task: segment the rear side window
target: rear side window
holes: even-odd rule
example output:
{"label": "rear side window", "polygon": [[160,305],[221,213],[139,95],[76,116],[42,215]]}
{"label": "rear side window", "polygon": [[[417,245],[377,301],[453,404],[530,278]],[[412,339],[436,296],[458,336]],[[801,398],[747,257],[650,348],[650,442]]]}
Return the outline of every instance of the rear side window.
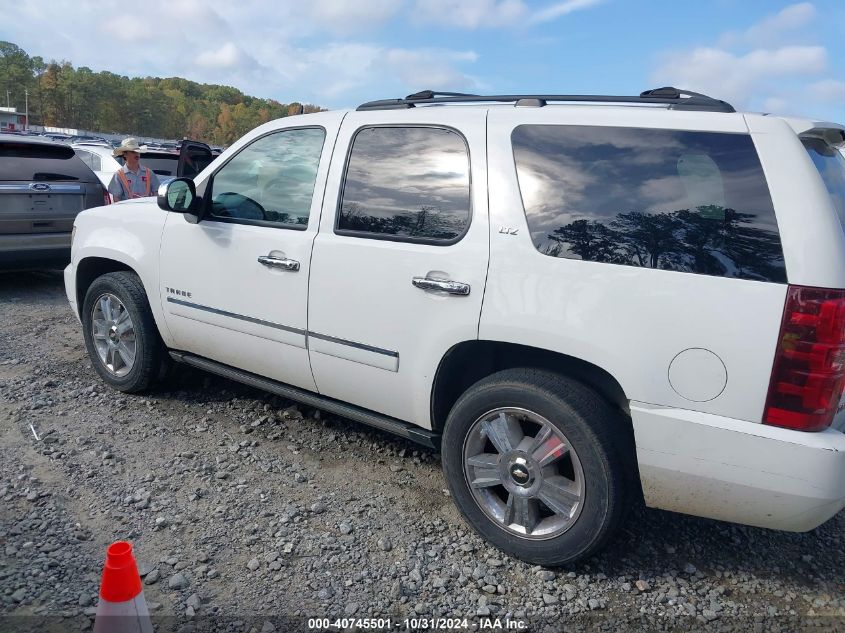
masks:
{"label": "rear side window", "polygon": [[76,150],[77,156],[90,168],[95,171],[101,171],[101,161],[100,156],[84,150]]}
{"label": "rear side window", "polygon": [[36,143],[0,142],[0,180],[7,181],[81,181],[94,182],[96,178],[88,166],[77,157],[70,146],[58,146]]}
{"label": "rear side window", "polygon": [[551,125],[524,125],[513,130],[512,141],[519,183],[532,240],[539,252],[557,257],[764,281],[785,282],[787,275],[771,197],[754,145],[749,135],[631,128]]}
{"label": "rear side window", "polygon": [[142,153],[140,157],[141,165],[146,166],[159,176],[168,177],[175,177],[179,159],[179,154],[158,154]]}
{"label": "rear side window", "polygon": [[460,239],[470,222],[470,184],[468,148],[464,139],[455,131],[439,128],[417,127],[372,127],[360,130],[355,137],[349,158],[336,229],[338,233],[366,237],[436,244],[450,244]]}
{"label": "rear side window", "polygon": [[195,144],[189,144],[187,148],[183,153],[184,159],[182,170],[180,174],[181,177],[193,178],[197,175],[211,163],[214,157],[210,152],[210,148],[199,146]]}
{"label": "rear side window", "polygon": [[802,139],[803,143],[820,174],[825,184],[844,230],[845,230],[845,157],[835,148],[831,146],[821,139]]}

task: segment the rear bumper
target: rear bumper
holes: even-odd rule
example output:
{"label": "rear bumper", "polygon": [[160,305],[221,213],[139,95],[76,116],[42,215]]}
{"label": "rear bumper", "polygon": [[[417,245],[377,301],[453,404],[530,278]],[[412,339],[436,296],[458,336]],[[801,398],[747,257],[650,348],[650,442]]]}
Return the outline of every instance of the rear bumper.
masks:
{"label": "rear bumper", "polygon": [[799,532],[811,530],[831,518],[845,506],[845,434],[833,429],[818,433],[805,433],[696,412],[632,402],[631,407],[643,493],[648,506],[700,516],[768,528]]}
{"label": "rear bumper", "polygon": [[30,268],[59,268],[64,266],[70,261],[71,245],[71,233],[45,233],[39,234],[0,235],[0,269],[4,270]]}

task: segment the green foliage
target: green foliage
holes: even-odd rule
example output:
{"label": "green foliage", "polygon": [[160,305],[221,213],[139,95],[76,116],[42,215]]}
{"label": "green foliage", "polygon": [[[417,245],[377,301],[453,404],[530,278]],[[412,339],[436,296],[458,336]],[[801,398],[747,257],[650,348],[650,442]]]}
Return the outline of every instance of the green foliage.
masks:
{"label": "green foliage", "polygon": [[[25,90],[29,92],[30,123],[39,125],[76,128],[111,133],[176,139],[187,137],[219,145],[228,145],[261,123],[299,112],[299,103],[284,104],[272,99],[261,99],[249,96],[230,86],[201,84],[181,78],[131,78],[104,71],[96,72],[86,67],[75,68],[67,61],[44,61],[40,56],[31,57],[14,43],[0,41],[0,102],[8,89],[11,97],[10,104],[23,110]],[[320,111],[318,106],[304,105],[304,112]]]}

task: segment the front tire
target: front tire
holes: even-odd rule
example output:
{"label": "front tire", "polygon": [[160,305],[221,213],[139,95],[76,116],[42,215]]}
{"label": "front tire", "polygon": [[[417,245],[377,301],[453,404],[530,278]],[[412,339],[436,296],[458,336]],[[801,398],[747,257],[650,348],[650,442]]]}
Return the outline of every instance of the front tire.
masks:
{"label": "front tire", "polygon": [[535,369],[510,369],[493,374],[472,386],[460,397],[447,418],[442,441],[443,467],[450,491],[464,517],[480,535],[508,554],[531,563],[555,566],[573,563],[594,554],[615,531],[630,500],[627,490],[625,453],[629,439],[620,413],[590,388],[567,377]]}
{"label": "front tire", "polygon": [[82,316],[84,338],[87,351],[95,370],[103,380],[117,390],[130,393],[146,390],[155,384],[167,362],[166,352],[157,330],[142,282],[134,272],[120,271],[105,274],[95,280],[88,289],[83,303]]}

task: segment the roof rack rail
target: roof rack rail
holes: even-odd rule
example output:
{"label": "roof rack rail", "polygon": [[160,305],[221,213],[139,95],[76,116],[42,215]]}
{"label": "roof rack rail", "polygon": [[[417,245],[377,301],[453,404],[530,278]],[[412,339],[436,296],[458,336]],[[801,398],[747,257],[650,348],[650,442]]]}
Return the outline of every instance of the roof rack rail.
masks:
{"label": "roof rack rail", "polygon": [[444,92],[425,90],[406,96],[405,100],[409,100],[431,99],[437,97],[478,97],[479,95],[469,93],[449,92]]}
{"label": "roof rack rail", "polygon": [[544,107],[550,101],[569,102],[619,103],[659,104],[669,105],[669,109],[732,113],[736,111],[731,104],[699,93],[672,87],[663,87],[644,91],[639,95],[624,96],[588,95],[482,95],[442,92],[428,90],[415,93],[404,98],[372,101],[358,106],[357,111],[413,108],[418,104],[429,103],[473,103],[486,102],[507,103],[512,102],[518,106]]}

